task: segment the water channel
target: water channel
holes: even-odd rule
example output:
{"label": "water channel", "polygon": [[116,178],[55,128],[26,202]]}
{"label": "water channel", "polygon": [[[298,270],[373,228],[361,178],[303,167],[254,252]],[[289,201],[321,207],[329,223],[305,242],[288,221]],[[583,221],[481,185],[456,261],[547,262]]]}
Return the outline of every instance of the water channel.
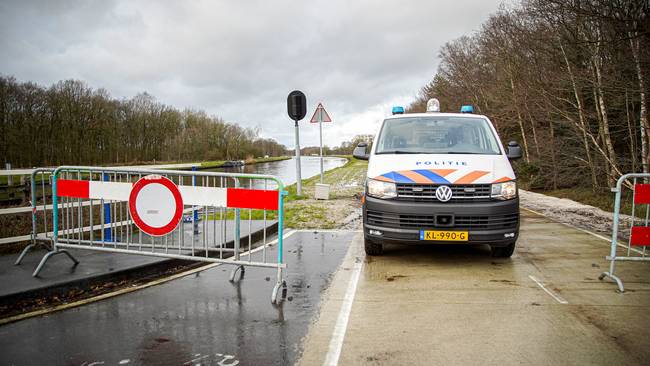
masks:
{"label": "water channel", "polygon": [[[264,174],[273,175],[281,179],[285,185],[295,184],[296,180],[296,168],[295,157],[290,159],[265,163],[254,164],[230,168],[218,168],[213,171],[219,171]],[[303,180],[314,176],[320,173],[319,157],[307,156],[301,157],[301,176]],[[323,161],[324,171],[336,168],[345,164],[347,160],[345,158],[333,157],[324,157]]]}

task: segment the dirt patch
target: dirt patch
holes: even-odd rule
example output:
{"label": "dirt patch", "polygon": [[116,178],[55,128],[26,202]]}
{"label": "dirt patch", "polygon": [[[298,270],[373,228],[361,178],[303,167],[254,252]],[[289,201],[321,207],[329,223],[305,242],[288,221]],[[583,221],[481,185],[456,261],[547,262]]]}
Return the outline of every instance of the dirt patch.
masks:
{"label": "dirt patch", "polygon": [[[599,208],[583,204],[564,198],[558,198],[528,191],[523,190],[519,190],[520,199],[520,203],[522,207],[538,212],[556,221],[568,224],[600,234],[606,237],[611,235],[613,219],[613,213],[605,211]],[[629,225],[631,221],[631,216],[625,215],[621,215],[619,227],[619,238],[626,238],[629,234]]]}
{"label": "dirt patch", "polygon": [[405,278],[408,276],[402,275],[392,275],[394,276],[390,276],[386,277],[386,281],[387,281],[391,282],[401,278]]}

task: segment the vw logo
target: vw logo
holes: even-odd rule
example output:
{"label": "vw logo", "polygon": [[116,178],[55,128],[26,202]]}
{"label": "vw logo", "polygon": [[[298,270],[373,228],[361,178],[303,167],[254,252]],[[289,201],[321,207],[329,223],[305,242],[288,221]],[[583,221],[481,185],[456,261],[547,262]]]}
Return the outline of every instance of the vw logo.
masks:
{"label": "vw logo", "polygon": [[445,202],[449,201],[452,197],[452,191],[450,187],[448,186],[442,185],[437,188],[435,192],[436,197],[439,201],[444,202]]}

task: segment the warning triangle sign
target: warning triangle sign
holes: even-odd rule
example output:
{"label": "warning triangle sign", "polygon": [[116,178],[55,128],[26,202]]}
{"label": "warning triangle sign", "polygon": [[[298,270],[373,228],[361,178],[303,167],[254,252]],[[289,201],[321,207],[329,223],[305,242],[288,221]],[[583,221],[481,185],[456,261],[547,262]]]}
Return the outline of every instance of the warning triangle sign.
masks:
{"label": "warning triangle sign", "polygon": [[331,118],[330,117],[323,106],[322,103],[319,103],[310,121],[311,123],[328,122],[332,122]]}

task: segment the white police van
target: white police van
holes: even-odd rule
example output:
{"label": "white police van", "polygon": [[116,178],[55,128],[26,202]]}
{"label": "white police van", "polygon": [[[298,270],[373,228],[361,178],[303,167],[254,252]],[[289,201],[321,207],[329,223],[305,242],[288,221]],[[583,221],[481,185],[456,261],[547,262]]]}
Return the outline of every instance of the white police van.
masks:
{"label": "white police van", "polygon": [[516,178],[509,160],[522,157],[522,150],[516,142],[509,142],[507,152],[500,142],[495,128],[486,116],[473,114],[472,106],[463,106],[460,113],[441,113],[438,100],[432,98],[427,105],[427,113],[404,114],[403,107],[394,107],[392,116],[385,119],[368,154],[366,143],[359,143],[353,154],[355,158],[369,160],[366,186],[363,203],[363,221],[365,250],[368,255],[382,255],[384,243],[412,244],[451,243],[487,244],[491,246],[493,257],[510,257],[514,251],[519,229],[519,204]]}

